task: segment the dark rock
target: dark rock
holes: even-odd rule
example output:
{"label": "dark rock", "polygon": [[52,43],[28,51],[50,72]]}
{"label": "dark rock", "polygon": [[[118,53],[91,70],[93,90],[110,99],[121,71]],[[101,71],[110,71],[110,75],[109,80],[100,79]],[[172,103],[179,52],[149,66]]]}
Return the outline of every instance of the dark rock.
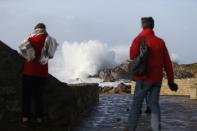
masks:
{"label": "dark rock", "polygon": [[[49,75],[46,88],[45,95],[45,115],[48,122],[47,127],[51,127],[51,128],[55,127],[67,129],[77,124],[81,116],[85,113],[98,102],[99,95],[98,90],[98,84],[91,84],[69,85],[61,82],[51,75]],[[17,122],[18,124],[21,114],[21,88],[22,84],[21,83],[23,64],[23,59],[16,51],[11,49],[7,45],[0,41],[0,104],[0,130],[14,130]],[[32,107],[32,113],[34,111]]]}
{"label": "dark rock", "polygon": [[[193,69],[187,67],[190,67],[189,63],[188,65],[183,65],[173,64],[174,75],[175,79],[180,79],[193,78],[194,76],[194,74]],[[166,73],[164,73],[164,78],[167,78]],[[197,67],[196,65],[196,69],[197,71]]]}
{"label": "dark rock", "polygon": [[195,75],[197,72],[197,63],[192,63],[194,64],[185,64],[177,65],[179,64],[174,64],[174,69],[176,74],[177,73],[181,72],[182,75],[178,75],[180,76],[180,79],[186,78],[190,78],[195,77],[196,79],[196,75]]}
{"label": "dark rock", "polygon": [[[112,81],[110,82],[116,81],[120,79],[130,80],[131,78],[131,72],[129,72],[128,67],[129,63],[130,62],[126,61],[124,62],[118,66],[114,68],[110,69],[104,69],[99,71],[99,77],[105,81]],[[197,77],[197,63],[191,64],[180,64],[182,65],[176,64],[174,62],[173,67],[174,71],[174,75],[175,79],[181,79]],[[164,71],[164,78],[166,78],[166,75]]]}
{"label": "dark rock", "polygon": [[127,80],[131,79],[131,74],[128,70],[128,61],[124,62],[120,65],[112,69],[104,69],[100,71],[99,72],[99,77],[105,81],[111,81],[111,82],[121,79],[127,79]]}
{"label": "dark rock", "polygon": [[122,88],[118,87],[117,87],[115,88],[114,89],[114,93],[117,94],[124,92],[122,90]]}
{"label": "dark rock", "polygon": [[114,80],[111,75],[111,69],[103,69],[105,70],[101,70],[99,73],[99,77],[104,80],[104,82],[110,81],[114,81]]}
{"label": "dark rock", "polygon": [[99,93],[105,93],[114,94],[125,93],[129,93],[130,95],[131,91],[131,86],[129,85],[125,85],[124,83],[120,83],[117,87],[108,87],[110,86],[99,87]]}
{"label": "dark rock", "polygon": [[107,86],[103,87],[102,91],[103,89],[103,93],[109,93],[109,91],[110,91],[114,88],[112,87],[105,87]]}
{"label": "dark rock", "polygon": [[103,87],[99,87],[99,93],[113,93],[113,91],[114,87],[111,87],[105,86]]}
{"label": "dark rock", "polygon": [[114,88],[114,93],[131,93],[131,86],[129,85],[125,85],[124,83],[120,83],[117,87]]}

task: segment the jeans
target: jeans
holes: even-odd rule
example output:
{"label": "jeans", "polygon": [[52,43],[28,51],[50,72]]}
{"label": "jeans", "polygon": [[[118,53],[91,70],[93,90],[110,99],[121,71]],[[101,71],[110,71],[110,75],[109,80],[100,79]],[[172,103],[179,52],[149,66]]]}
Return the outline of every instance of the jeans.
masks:
{"label": "jeans", "polygon": [[140,112],[144,98],[145,97],[147,96],[147,93],[151,93],[149,95],[149,104],[151,111],[151,125],[152,131],[160,131],[160,112],[159,99],[160,93],[161,83],[148,83],[141,81],[136,81],[136,86],[133,101],[129,115],[128,122],[128,127],[129,131],[135,131],[137,127],[138,119],[140,115]]}
{"label": "jeans", "polygon": [[149,99],[150,96],[150,92],[147,92],[147,95],[145,97],[146,106],[149,107],[150,107],[149,102],[150,97]]}
{"label": "jeans", "polygon": [[44,98],[44,89],[46,82],[46,78],[44,77],[37,77],[25,75],[23,75],[23,79],[22,94],[22,116],[24,117],[28,117],[30,116],[31,102],[32,94],[34,99],[35,105],[35,113],[36,117],[41,117],[43,116]]}

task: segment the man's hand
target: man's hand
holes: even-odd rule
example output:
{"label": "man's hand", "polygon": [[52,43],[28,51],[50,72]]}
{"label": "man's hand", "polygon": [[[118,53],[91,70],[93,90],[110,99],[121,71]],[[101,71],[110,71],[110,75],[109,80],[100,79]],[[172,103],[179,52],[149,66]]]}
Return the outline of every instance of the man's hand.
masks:
{"label": "man's hand", "polygon": [[177,91],[178,89],[178,85],[172,81],[169,81],[168,84],[169,88],[173,91]]}

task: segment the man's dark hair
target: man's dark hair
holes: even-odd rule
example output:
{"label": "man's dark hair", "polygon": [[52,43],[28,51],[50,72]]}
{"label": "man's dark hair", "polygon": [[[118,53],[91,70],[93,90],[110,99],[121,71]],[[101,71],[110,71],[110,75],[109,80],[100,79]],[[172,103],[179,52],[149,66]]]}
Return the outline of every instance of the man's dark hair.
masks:
{"label": "man's dark hair", "polygon": [[142,17],[141,20],[142,28],[146,29],[147,28],[153,29],[154,27],[154,19],[151,17]]}
{"label": "man's dark hair", "polygon": [[35,29],[39,28],[44,29],[46,29],[46,27],[44,23],[39,23],[33,28]]}

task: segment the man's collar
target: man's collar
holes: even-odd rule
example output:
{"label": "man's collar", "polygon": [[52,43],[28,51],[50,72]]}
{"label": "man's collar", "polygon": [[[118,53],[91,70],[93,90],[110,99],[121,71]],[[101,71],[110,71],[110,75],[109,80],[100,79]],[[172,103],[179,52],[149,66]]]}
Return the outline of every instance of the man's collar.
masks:
{"label": "man's collar", "polygon": [[141,33],[139,34],[144,35],[151,35],[149,34],[155,35],[153,29],[152,29],[146,28],[148,29],[143,29]]}

